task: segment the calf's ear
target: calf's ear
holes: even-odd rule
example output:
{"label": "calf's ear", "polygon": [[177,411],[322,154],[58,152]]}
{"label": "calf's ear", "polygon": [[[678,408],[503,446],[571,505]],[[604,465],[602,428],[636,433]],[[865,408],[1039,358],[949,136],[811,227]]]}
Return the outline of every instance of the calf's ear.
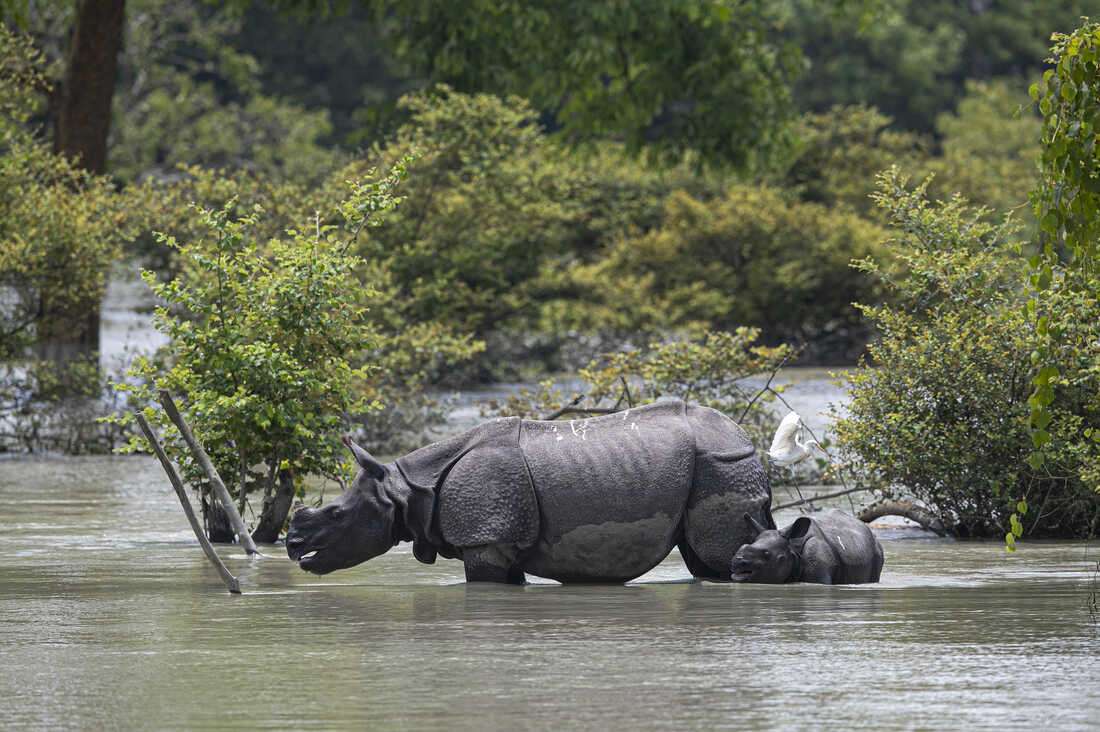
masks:
{"label": "calf's ear", "polygon": [[346,434],[342,436],[342,440],[352,453],[360,467],[366,471],[374,479],[379,480],[385,476],[385,470],[383,464],[374,458],[364,449],[353,441],[350,435]]}
{"label": "calf's ear", "polygon": [[801,516],[789,526],[781,530],[780,533],[789,540],[800,539],[804,537],[808,531],[811,525],[811,519],[805,516]]}

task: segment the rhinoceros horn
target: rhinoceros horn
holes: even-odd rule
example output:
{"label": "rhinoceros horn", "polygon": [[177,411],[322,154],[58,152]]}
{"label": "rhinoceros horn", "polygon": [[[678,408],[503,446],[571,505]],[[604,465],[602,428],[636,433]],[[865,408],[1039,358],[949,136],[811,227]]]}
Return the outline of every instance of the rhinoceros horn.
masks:
{"label": "rhinoceros horn", "polygon": [[382,463],[375,459],[364,449],[353,441],[350,435],[345,434],[342,439],[344,443],[351,451],[360,467],[368,472],[371,476],[377,480],[385,476],[385,470]]}
{"label": "rhinoceros horn", "polygon": [[757,534],[761,533],[767,530],[767,528],[761,524],[751,516],[745,512],[744,517],[749,524],[754,528]]}

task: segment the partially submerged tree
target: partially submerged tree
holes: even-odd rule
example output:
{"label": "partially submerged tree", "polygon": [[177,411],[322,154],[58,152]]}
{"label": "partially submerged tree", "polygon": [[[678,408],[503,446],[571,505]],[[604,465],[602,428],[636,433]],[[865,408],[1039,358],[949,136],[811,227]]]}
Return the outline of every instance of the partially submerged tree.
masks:
{"label": "partially submerged tree", "polygon": [[[120,243],[125,233],[124,201],[107,180],[79,168],[65,157],[53,153],[34,134],[27,121],[35,114],[37,90],[49,84],[44,72],[44,59],[27,38],[12,33],[6,26],[0,26],[0,358],[6,369],[0,388],[21,404],[32,403],[47,381],[60,393],[68,383],[74,393],[88,391],[87,375],[95,376],[96,368],[73,362],[74,351],[64,345],[71,332],[58,331],[65,322],[84,328],[88,302],[99,302],[105,290],[110,267],[121,255]],[[37,350],[38,356],[68,365],[49,368],[49,377],[39,371],[39,363],[31,356]],[[17,366],[20,374],[17,378],[11,370]]]}
{"label": "partially submerged tree", "polygon": [[[118,385],[143,401],[151,401],[150,388],[167,389],[177,396],[188,419],[221,474],[243,504],[246,493],[259,490],[263,497],[253,538],[270,543],[277,538],[300,483],[309,474],[340,480],[344,458],[336,437],[346,429],[345,413],[366,408],[357,385],[371,372],[372,364],[355,365],[355,361],[377,344],[367,320],[366,301],[373,289],[356,281],[356,271],[364,262],[348,251],[356,236],[396,203],[393,190],[406,170],[402,162],[384,178],[355,184],[340,209],[347,222],[347,232],[317,222],[280,239],[258,242],[250,231],[264,212],[258,209],[237,219],[230,215],[231,203],[220,210],[196,209],[207,235],[183,243],[166,236],[166,242],[180,253],[184,266],[179,276],[164,284],[148,271],[144,278],[166,305],[157,309],[155,324],[172,338],[170,360],[163,364],[140,358],[130,372],[140,383]],[[180,444],[179,434],[152,408],[145,414],[160,423],[169,449],[192,486],[204,487],[206,477]],[[129,449],[144,449],[143,441],[135,436]]]}
{"label": "partially submerged tree", "polygon": [[[876,200],[890,215],[898,235],[890,244],[890,253],[905,265],[881,270],[879,261],[864,261],[862,266],[882,278],[892,293],[892,304],[862,307],[881,335],[869,348],[870,366],[850,375],[850,401],[837,423],[838,443],[855,458],[854,466],[865,484],[879,486],[886,497],[914,498],[926,505],[949,532],[962,536],[1000,536],[1025,537],[1094,535],[1100,525],[1100,495],[1092,491],[1089,470],[1093,462],[1090,436],[1100,427],[1095,403],[1097,387],[1095,365],[1079,353],[1053,407],[1054,417],[1046,426],[1052,436],[1045,465],[1028,464],[1032,443],[1028,429],[1031,362],[1041,338],[1027,326],[1025,296],[1018,280],[1021,261],[1013,222],[992,223],[986,212],[957,197],[944,204],[931,204],[926,197],[927,182],[912,190],[896,168],[881,176]],[[1086,330],[1100,321],[1097,302],[1065,295],[1059,304]]]}

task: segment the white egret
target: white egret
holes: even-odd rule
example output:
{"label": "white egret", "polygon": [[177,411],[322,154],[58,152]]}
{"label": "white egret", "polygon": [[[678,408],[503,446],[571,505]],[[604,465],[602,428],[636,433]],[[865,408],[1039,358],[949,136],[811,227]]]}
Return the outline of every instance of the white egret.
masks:
{"label": "white egret", "polygon": [[799,441],[803,426],[800,416],[792,411],[785,416],[780,423],[774,436],[768,455],[772,462],[778,466],[789,466],[808,458],[814,448],[824,451],[816,440]]}

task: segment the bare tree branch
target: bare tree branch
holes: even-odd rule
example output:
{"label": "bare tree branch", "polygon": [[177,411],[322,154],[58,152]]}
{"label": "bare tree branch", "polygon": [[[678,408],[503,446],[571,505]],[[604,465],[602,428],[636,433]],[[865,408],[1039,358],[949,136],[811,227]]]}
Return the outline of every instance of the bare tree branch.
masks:
{"label": "bare tree branch", "polygon": [[216,569],[230,592],[236,594],[241,594],[239,582],[228,570],[212,546],[201,526],[194,512],[181,479],[165,453],[155,433],[140,410],[133,413],[145,436],[169,478],[180,501],[185,514],[204,552]]}
{"label": "bare tree branch", "polygon": [[216,497],[229,518],[234,531],[246,552],[250,555],[261,555],[258,550],[220,476],[203,448],[178,410],[168,391],[160,389],[159,394],[161,403],[169,417],[176,426],[196,459],[208,477]]}

